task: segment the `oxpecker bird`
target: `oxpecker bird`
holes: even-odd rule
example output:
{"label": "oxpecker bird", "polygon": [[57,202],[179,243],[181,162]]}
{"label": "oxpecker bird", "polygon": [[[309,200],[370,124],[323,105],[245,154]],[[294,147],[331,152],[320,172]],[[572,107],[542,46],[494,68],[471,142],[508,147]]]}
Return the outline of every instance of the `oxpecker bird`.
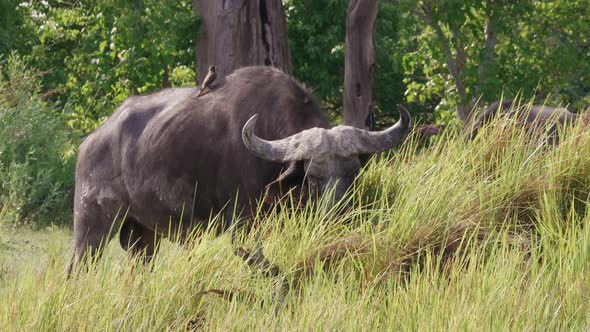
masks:
{"label": "oxpecker bird", "polygon": [[212,83],[215,81],[216,77],[216,73],[215,71],[216,69],[214,65],[209,66],[209,71],[202,83],[201,89],[197,97],[202,95],[202,94],[205,90],[206,89],[210,89]]}

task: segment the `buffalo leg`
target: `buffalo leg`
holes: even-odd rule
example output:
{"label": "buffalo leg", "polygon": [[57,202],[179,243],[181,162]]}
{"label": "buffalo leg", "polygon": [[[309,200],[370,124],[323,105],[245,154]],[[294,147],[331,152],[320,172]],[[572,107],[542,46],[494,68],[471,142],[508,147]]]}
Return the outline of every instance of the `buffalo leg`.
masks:
{"label": "buffalo leg", "polygon": [[86,263],[91,261],[99,257],[103,248],[113,236],[111,227],[113,227],[113,221],[103,215],[99,206],[93,202],[85,203],[85,209],[75,209],[80,213],[75,213],[74,218],[74,256],[69,268],[69,273],[70,276],[75,264]]}
{"label": "buffalo leg", "polygon": [[129,252],[132,257],[139,257],[143,258],[144,264],[148,264],[151,260],[156,252],[158,247],[160,238],[158,234],[152,230],[142,225],[134,219],[130,217],[127,217],[121,228],[120,235],[120,243],[122,248]]}

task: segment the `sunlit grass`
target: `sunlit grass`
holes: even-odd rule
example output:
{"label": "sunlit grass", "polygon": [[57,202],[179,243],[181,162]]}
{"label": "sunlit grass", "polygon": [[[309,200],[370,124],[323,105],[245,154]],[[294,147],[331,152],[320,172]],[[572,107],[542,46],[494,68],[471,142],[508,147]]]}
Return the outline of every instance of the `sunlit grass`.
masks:
{"label": "sunlit grass", "polygon": [[[49,235],[48,243],[39,246],[36,256],[20,253],[21,259],[9,260],[3,245],[14,236],[5,231],[1,233],[0,326],[8,330],[184,330],[191,328],[226,330],[415,330],[586,330],[590,328],[590,231],[588,198],[590,194],[590,135],[579,126],[565,131],[559,145],[551,147],[542,140],[529,140],[523,132],[510,126],[495,125],[481,131],[475,141],[467,141],[461,134],[448,132],[424,150],[410,142],[397,152],[375,157],[357,180],[351,210],[339,215],[324,206],[292,209],[286,205],[256,220],[265,256],[283,270],[278,278],[266,278],[235,256],[229,235],[215,236],[206,232],[185,246],[165,241],[155,259],[147,267],[131,261],[113,240],[101,259],[86,270],[67,280],[65,271],[72,252],[68,232],[57,228],[30,234],[32,242]],[[203,290],[233,291],[236,296],[229,300]],[[245,236],[240,245],[251,249],[257,240],[252,236]]]}

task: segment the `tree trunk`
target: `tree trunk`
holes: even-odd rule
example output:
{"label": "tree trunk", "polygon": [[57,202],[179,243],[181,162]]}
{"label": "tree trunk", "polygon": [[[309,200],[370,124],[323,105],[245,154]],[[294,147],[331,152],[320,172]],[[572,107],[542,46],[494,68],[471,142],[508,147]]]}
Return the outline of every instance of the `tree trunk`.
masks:
{"label": "tree trunk", "polygon": [[484,59],[480,64],[478,68],[480,83],[483,87],[483,82],[486,78],[486,71],[494,60],[495,54],[495,50],[497,43],[497,34],[494,28],[493,17],[492,0],[487,0],[486,3],[485,32],[485,44]]}
{"label": "tree trunk", "polygon": [[196,40],[196,58],[198,78],[198,82],[202,81],[206,75],[210,65],[216,65],[217,80],[231,73],[236,69],[246,66],[257,65],[273,66],[289,74],[292,73],[290,54],[288,44],[287,25],[281,0],[193,0],[193,8],[195,12],[201,19],[201,28]]}
{"label": "tree trunk", "polygon": [[373,86],[375,66],[375,26],[378,9],[378,0],[350,0],[347,14],[346,25],[345,74],[344,91],[344,124],[366,129],[372,129],[374,120],[373,119],[374,103]]}

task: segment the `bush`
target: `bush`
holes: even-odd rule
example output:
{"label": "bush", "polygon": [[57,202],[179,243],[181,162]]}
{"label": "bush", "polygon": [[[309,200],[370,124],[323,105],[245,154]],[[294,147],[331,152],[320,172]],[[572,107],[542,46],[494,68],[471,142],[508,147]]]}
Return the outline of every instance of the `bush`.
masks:
{"label": "bush", "polygon": [[64,114],[67,107],[60,107],[45,103],[40,94],[40,76],[34,69],[28,68],[25,61],[15,53],[5,59],[0,59],[0,206],[6,213],[3,221],[18,223],[35,223],[39,224],[60,223],[69,219],[71,203],[70,194],[73,182],[75,155],[70,136],[71,131],[67,127]]}

